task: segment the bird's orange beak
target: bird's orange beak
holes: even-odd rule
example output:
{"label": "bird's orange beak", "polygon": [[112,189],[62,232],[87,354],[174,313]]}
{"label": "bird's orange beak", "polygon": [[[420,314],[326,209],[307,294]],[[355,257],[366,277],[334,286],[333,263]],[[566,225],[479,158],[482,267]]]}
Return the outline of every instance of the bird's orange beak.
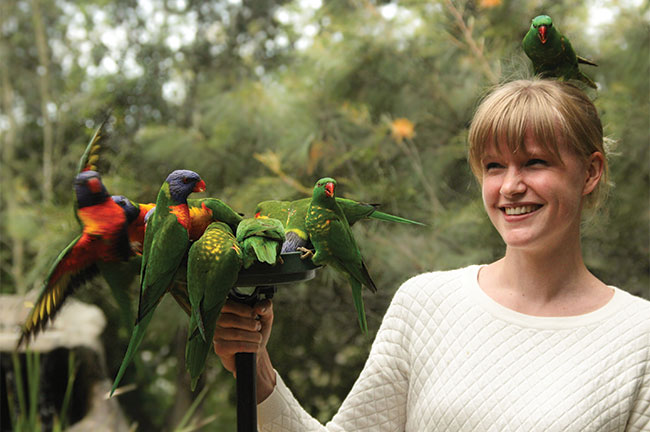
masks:
{"label": "bird's orange beak", "polygon": [[325,190],[326,194],[328,197],[332,197],[334,194],[334,183],[330,182],[325,184]]}
{"label": "bird's orange beak", "polygon": [[201,181],[197,182],[193,190],[193,192],[202,192],[206,190],[206,185],[204,181],[203,180],[199,180]]}
{"label": "bird's orange beak", "polygon": [[542,44],[545,44],[547,41],[547,27],[544,25],[543,25],[538,28],[538,36]]}

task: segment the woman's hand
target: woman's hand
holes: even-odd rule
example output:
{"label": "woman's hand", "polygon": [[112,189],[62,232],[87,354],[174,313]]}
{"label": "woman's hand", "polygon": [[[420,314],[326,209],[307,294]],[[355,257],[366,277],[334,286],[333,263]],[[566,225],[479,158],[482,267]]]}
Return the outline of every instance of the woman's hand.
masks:
{"label": "woman's hand", "polygon": [[213,338],[214,351],[219,357],[224,367],[234,375],[236,374],[235,359],[235,353],[257,353],[257,402],[259,403],[271,394],[276,384],[276,376],[267,351],[266,346],[270,336],[273,320],[273,306],[270,300],[262,300],[253,307],[229,300],[223,307],[219,318]]}

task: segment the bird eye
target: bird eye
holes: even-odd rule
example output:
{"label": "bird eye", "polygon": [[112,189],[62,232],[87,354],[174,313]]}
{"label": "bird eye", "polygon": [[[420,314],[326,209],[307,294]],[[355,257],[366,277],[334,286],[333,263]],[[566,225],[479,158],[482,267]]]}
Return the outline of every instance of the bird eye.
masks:
{"label": "bird eye", "polygon": [[188,184],[190,181],[191,180],[187,177],[183,177],[183,179],[182,180],[184,184]]}

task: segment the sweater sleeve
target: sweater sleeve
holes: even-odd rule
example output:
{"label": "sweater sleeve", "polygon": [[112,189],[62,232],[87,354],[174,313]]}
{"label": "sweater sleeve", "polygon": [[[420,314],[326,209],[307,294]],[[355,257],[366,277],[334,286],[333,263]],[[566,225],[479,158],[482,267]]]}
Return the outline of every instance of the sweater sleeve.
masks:
{"label": "sweater sleeve", "polygon": [[323,426],[303,409],[279,376],[275,390],[267,399],[258,406],[258,420],[261,432],[294,432],[317,431],[342,432],[347,431],[361,432],[368,431],[378,432],[401,431],[405,429],[409,371],[408,342],[409,327],[407,321],[409,299],[398,291],[387,311],[371,349],[368,359],[359,377],[337,413],[330,422]]}

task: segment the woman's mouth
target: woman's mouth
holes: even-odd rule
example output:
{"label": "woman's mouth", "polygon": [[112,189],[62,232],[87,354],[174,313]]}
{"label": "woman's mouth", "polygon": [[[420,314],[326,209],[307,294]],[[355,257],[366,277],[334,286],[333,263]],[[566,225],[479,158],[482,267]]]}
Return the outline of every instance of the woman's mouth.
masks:
{"label": "woman's mouth", "polygon": [[534,205],[527,205],[512,207],[501,207],[502,211],[504,211],[506,215],[513,216],[518,215],[522,215],[534,212],[543,206],[536,204]]}

